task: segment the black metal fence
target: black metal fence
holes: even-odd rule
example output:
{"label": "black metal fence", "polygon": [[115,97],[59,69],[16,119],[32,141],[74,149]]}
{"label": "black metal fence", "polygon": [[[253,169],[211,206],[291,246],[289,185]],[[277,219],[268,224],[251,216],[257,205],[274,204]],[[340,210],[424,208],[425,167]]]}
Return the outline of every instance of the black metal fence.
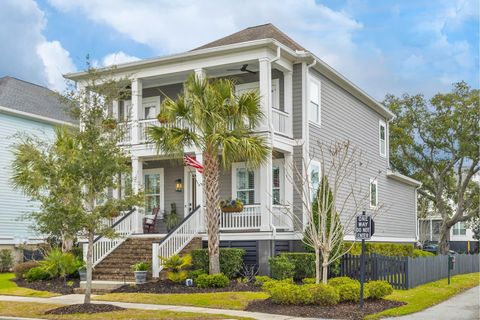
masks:
{"label": "black metal fence", "polygon": [[[418,257],[419,258],[403,257],[392,257],[375,254],[366,254],[365,259],[366,281],[373,280],[383,280],[388,281],[395,289],[409,289],[425,283],[438,280],[447,277],[448,273],[448,256]],[[455,264],[454,268],[451,272],[452,275],[476,272],[479,272],[479,255],[457,254],[455,257]],[[347,276],[353,278],[360,279],[360,256],[356,256],[348,254],[342,257],[340,268],[340,276]]]}

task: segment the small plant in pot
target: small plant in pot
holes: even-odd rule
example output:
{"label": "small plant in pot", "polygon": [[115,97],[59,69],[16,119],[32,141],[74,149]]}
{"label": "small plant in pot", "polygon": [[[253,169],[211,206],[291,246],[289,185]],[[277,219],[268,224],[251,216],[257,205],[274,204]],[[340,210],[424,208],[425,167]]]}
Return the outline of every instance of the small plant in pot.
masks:
{"label": "small plant in pot", "polygon": [[228,199],[226,200],[221,200],[220,203],[221,210],[224,212],[239,212],[243,211],[243,206],[244,206],[243,202],[239,199],[231,200],[232,199]]}
{"label": "small plant in pot", "polygon": [[146,283],[147,275],[148,270],[150,265],[148,262],[143,261],[137,263],[132,266],[135,276],[135,283],[137,284],[141,284]]}
{"label": "small plant in pot", "polygon": [[79,266],[77,270],[78,270],[79,278],[80,276],[80,281],[86,281],[87,279],[87,273],[85,264],[82,260],[82,262]]}

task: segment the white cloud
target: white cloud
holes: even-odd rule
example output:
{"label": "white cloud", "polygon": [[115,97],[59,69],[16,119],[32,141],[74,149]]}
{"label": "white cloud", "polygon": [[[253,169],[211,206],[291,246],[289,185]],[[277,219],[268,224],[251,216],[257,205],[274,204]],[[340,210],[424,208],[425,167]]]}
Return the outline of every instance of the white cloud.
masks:
{"label": "white cloud", "polygon": [[76,68],[71,59],[68,51],[64,49],[58,41],[46,41],[39,44],[36,49],[37,54],[40,56],[43,62],[48,82],[50,88],[60,91],[64,90],[66,86],[66,81],[61,74],[76,71]]}
{"label": "white cloud", "polygon": [[115,65],[123,63],[131,62],[140,60],[140,58],[133,56],[127,54],[122,51],[118,51],[120,52],[111,53],[107,55],[102,59],[101,64],[103,66],[108,66]]}

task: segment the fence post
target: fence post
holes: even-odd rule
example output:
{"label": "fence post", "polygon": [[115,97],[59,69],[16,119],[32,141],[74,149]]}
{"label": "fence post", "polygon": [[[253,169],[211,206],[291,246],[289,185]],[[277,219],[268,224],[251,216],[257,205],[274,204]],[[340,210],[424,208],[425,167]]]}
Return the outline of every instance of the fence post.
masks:
{"label": "fence post", "polygon": [[152,277],[154,278],[158,278],[159,276],[159,259],[158,255],[159,243],[157,242],[153,242],[152,245]]}

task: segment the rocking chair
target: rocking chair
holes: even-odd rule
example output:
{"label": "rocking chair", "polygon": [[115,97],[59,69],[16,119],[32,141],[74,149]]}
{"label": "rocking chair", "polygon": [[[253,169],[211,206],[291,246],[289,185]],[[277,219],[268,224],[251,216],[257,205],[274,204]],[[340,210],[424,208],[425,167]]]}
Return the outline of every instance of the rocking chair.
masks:
{"label": "rocking chair", "polygon": [[143,221],[143,225],[144,233],[151,233],[155,231],[155,228],[159,211],[159,206],[157,206],[152,209],[152,214],[148,216],[144,217]]}

